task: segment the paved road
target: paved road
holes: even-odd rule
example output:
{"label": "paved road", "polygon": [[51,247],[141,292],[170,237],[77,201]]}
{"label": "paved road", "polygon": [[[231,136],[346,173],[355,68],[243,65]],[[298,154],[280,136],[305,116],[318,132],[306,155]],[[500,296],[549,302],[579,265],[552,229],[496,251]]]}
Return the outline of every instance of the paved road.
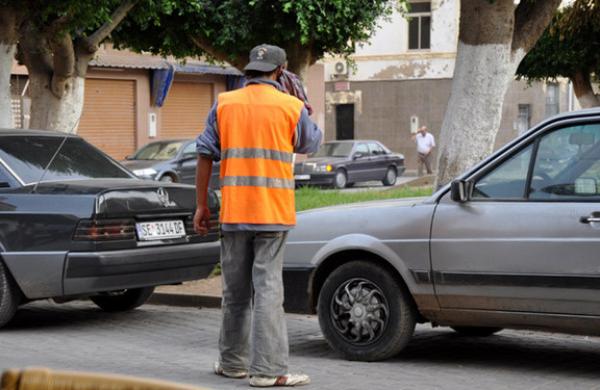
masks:
{"label": "paved road", "polygon": [[[298,370],[311,374],[313,381],[312,389],[487,389],[600,389],[600,338],[515,331],[504,331],[495,336],[483,339],[461,337],[444,328],[418,327],[413,341],[402,355],[386,362],[364,363],[343,361],[331,350],[321,336],[315,316],[288,315],[292,366]],[[149,305],[130,313],[107,314],[84,302],[58,305],[48,302],[29,304],[19,311],[14,322],[0,332],[0,370],[10,367],[45,366],[53,368],[110,372],[179,381],[220,389],[247,388],[247,381],[223,379],[210,373],[210,366],[215,357],[220,311],[215,309],[196,309]]]}

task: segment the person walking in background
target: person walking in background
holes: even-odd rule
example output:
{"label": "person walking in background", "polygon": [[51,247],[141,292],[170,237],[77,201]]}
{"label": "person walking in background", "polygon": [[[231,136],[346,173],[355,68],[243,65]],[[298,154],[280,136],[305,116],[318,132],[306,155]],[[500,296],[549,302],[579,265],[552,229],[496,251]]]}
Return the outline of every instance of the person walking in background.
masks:
{"label": "person walking in background", "polygon": [[423,166],[424,164],[428,175],[432,173],[431,164],[431,156],[432,152],[435,147],[435,139],[432,133],[428,133],[426,125],[419,128],[417,133],[413,136],[413,140],[415,140],[417,146],[418,162],[418,176],[423,176]]}
{"label": "person walking in background", "polygon": [[249,63],[244,69],[248,80],[244,88],[220,94],[207,119],[206,129],[197,139],[198,160],[196,177],[197,209],[194,218],[194,229],[201,234],[208,232],[210,215],[207,206],[207,189],[213,161],[222,160],[220,168],[222,203],[220,218],[222,235],[221,244],[221,259],[223,290],[222,309],[223,315],[219,341],[220,357],[213,367],[216,374],[232,378],[244,378],[249,375],[250,385],[259,387],[304,385],[311,381],[306,374],[288,374],[289,348],[283,306],[283,252],[288,232],[296,223],[292,153],[312,153],[318,150],[323,133],[310,118],[303,102],[297,98],[285,93],[281,85],[276,81],[284,70],[286,55],[284,50],[276,46],[263,44],[251,49]]}

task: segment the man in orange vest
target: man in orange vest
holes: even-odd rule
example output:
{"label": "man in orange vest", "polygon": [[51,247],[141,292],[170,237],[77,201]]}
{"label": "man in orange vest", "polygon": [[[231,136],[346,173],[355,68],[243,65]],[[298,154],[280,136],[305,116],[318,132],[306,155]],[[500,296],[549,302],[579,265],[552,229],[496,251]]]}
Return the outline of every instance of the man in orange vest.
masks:
{"label": "man in orange vest", "polygon": [[221,246],[221,259],[223,290],[222,310],[223,315],[219,344],[220,356],[214,367],[215,373],[232,378],[244,378],[250,374],[250,385],[259,387],[304,385],[311,381],[306,374],[288,374],[289,348],[283,306],[283,284],[282,280],[283,254],[287,233],[296,223],[294,196],[293,153],[309,153],[317,151],[322,139],[322,131],[310,119],[302,101],[283,92],[280,84],[276,81],[285,68],[286,52],[277,46],[263,44],[251,49],[249,63],[244,70],[249,80],[244,88],[220,94],[207,119],[206,129],[197,139],[198,160],[196,177],[197,197],[197,209],[194,219],[194,228],[201,234],[205,234],[209,226],[209,212],[207,206],[207,189],[213,161],[221,160],[220,172],[222,200],[220,219],[222,233]]}

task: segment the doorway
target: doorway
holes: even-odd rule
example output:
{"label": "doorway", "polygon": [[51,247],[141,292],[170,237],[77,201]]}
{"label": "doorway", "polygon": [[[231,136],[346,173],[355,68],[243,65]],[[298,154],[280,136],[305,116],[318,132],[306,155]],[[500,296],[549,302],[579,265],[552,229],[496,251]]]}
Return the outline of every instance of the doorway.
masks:
{"label": "doorway", "polygon": [[349,140],[354,139],[354,104],[337,104],[336,107],[336,139],[341,140]]}

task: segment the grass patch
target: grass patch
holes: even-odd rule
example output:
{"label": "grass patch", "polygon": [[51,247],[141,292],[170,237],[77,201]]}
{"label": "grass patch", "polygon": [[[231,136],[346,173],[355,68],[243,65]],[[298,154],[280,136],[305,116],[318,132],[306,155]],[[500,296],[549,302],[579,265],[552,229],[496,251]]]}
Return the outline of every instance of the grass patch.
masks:
{"label": "grass patch", "polygon": [[427,196],[432,195],[432,186],[424,187],[404,187],[388,190],[369,190],[356,192],[333,191],[329,190],[325,191],[321,189],[313,187],[302,187],[296,191],[296,210],[301,211],[316,208],[342,204],[370,201],[375,200]]}

